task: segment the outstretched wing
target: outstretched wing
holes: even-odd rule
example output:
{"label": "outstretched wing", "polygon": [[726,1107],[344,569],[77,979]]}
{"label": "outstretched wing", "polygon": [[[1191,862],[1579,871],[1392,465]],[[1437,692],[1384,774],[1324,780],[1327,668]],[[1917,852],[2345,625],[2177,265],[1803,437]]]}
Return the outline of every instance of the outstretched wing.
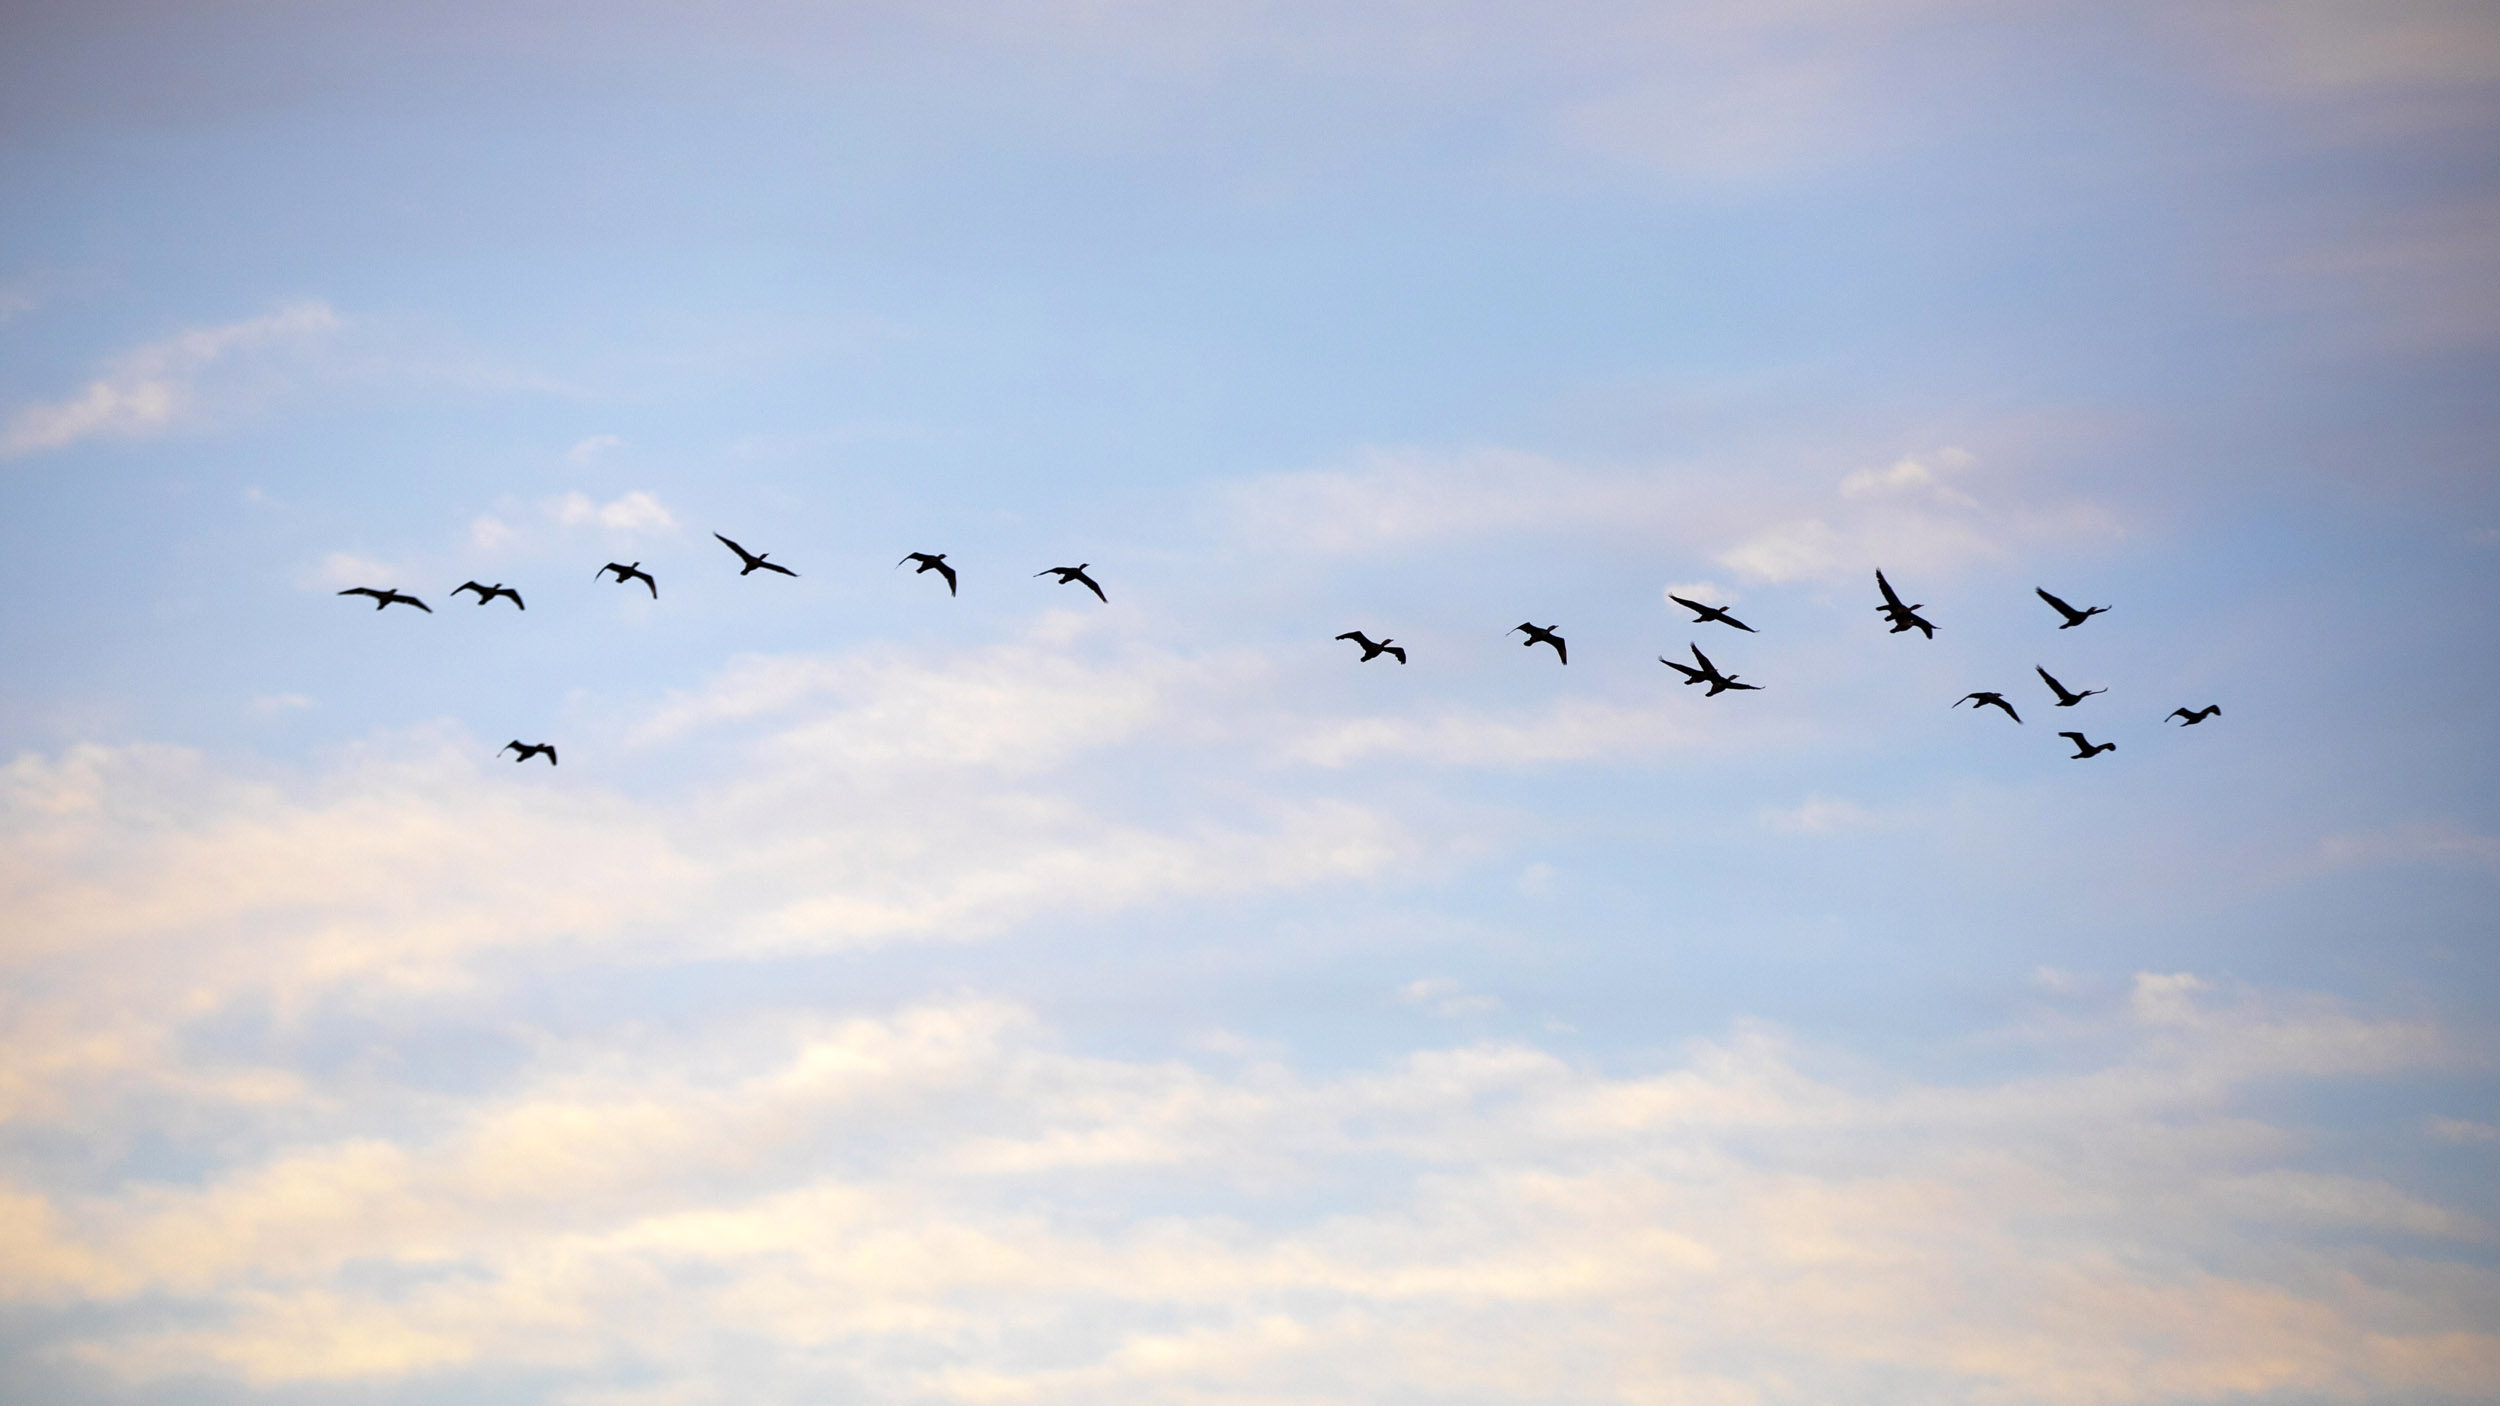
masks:
{"label": "outstretched wing", "polygon": [[2035,593],[2043,600],[2064,616],[2071,620],[2079,618],[2081,614],[2060,598],[2042,588],[2035,587]]}
{"label": "outstretched wing", "polygon": [[526,610],[526,606],[517,590],[512,588],[506,588],[500,593],[511,598],[518,609]]}
{"label": "outstretched wing", "polygon": [[[651,598],[656,599],[656,582],[647,572],[633,571],[630,575],[642,579],[649,590]],[[621,585],[625,578],[620,576],[619,582]]]}
{"label": "outstretched wing", "polygon": [[1696,612],[1697,622],[1708,619],[1710,613],[1709,609],[1691,600],[1670,593],[1668,599],[1673,602]]}
{"label": "outstretched wing", "polygon": [[1895,611],[1905,609],[1899,597],[1890,585],[1879,568],[1875,573],[1879,588],[1888,606]]}
{"label": "outstretched wing", "polygon": [[2087,747],[2091,745],[2082,733],[2073,731],[2062,731],[2058,735],[2072,741],[2079,747]]}
{"label": "outstretched wing", "polygon": [[796,578],[797,573],[781,565],[757,559],[753,565],[764,569]]}
{"label": "outstretched wing", "polygon": [[1689,646],[1696,660],[1707,674],[1717,676],[1719,672],[1714,665],[1698,647],[1694,646]]}
{"label": "outstretched wing", "polygon": [[356,587],[342,590],[336,593],[342,595],[360,595],[379,599],[383,593],[373,588]]}
{"label": "outstretched wing", "polygon": [[1407,662],[1407,652],[1404,647],[1394,646],[1386,646],[1384,652],[1394,656],[1402,666]]}
{"label": "outstretched wing", "polygon": [[1684,675],[1688,683],[1693,682],[1705,677],[1704,672],[1660,656],[1659,662]]}
{"label": "outstretched wing", "polygon": [[937,562],[936,568],[947,582],[951,597],[957,593],[957,574],[955,570],[943,562]]}
{"label": "outstretched wing", "polygon": [[1081,571],[1074,577],[1078,583],[1084,585],[1095,594],[1101,602],[1107,604],[1107,597],[1097,583],[1088,575]]}
{"label": "outstretched wing", "polygon": [[1339,635],[1333,638],[1342,641],[1349,640],[1368,647],[1368,641],[1361,631],[1350,631]]}

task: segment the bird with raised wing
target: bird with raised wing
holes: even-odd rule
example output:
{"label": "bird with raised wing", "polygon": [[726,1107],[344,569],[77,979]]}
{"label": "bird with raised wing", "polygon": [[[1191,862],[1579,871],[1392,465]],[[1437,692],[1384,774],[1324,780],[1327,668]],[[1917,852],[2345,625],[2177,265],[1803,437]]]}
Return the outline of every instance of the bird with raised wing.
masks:
{"label": "bird with raised wing", "polygon": [[2108,606],[2095,606],[2079,611],[2057,596],[2041,588],[2034,587],[2036,594],[2065,618],[2059,629],[2073,628],[2094,615],[2107,612]]}
{"label": "bird with raised wing", "polygon": [[1540,627],[1528,622],[1524,622],[1509,632],[1525,632],[1529,636],[1523,643],[1523,648],[1542,643],[1552,646],[1562,664],[1567,665],[1567,646],[1563,638],[1553,632],[1556,627],[1550,626]]}
{"label": "bird with raised wing", "polygon": [[519,753],[514,759],[516,764],[524,763],[532,757],[543,754],[552,766],[559,764],[554,744],[524,744],[516,739],[497,751],[499,756],[507,750]]}
{"label": "bird with raised wing", "polygon": [[1709,687],[1706,696],[1715,696],[1722,692],[1732,690],[1742,691],[1759,690],[1762,686],[1737,682],[1738,675],[1721,673],[1696,645],[1688,645],[1699,667],[1690,667],[1662,657],[1658,661],[1683,674],[1685,684],[1707,683]]}
{"label": "bird with raised wing", "polygon": [[1081,584],[1097,595],[1098,599],[1107,604],[1107,598],[1099,585],[1087,573],[1088,563],[1081,563],[1074,567],[1054,567],[1035,573],[1036,577],[1056,574],[1059,584]]}
{"label": "bird with raised wing", "polygon": [[526,606],[516,589],[505,587],[501,582],[489,587],[471,580],[452,590],[451,594],[458,594],[465,591],[476,593],[478,606],[488,605],[496,597],[509,597],[518,609],[526,610]]}
{"label": "bird with raised wing", "polygon": [[594,578],[615,572],[615,582],[621,585],[635,579],[643,581],[649,589],[652,598],[656,600],[656,582],[649,574],[639,569],[639,561],[629,564],[608,563],[594,574]]}
{"label": "bird with raised wing", "polygon": [[2088,697],[2107,692],[2107,688],[2087,690],[2079,693],[2069,690],[2043,668],[2035,665],[2035,671],[2057,696],[2057,707],[2073,707]]}
{"label": "bird with raised wing", "polygon": [[1349,640],[1358,644],[1364,651],[1360,662],[1367,662],[1384,653],[1394,656],[1401,665],[1407,664],[1407,652],[1404,648],[1395,646],[1392,639],[1385,638],[1377,642],[1371,641],[1362,631],[1350,631],[1334,637],[1339,640]]}
{"label": "bird with raised wing", "polygon": [[957,593],[957,572],[944,561],[947,554],[936,554],[913,552],[894,564],[898,567],[906,562],[919,562],[914,574],[921,574],[934,570],[940,573],[948,586],[951,597]]}
{"label": "bird with raised wing", "polygon": [[1710,606],[1670,593],[1667,599],[1695,612],[1696,619],[1691,623],[1721,623],[1746,632],[1754,632],[1751,627],[1730,615],[1725,608]]}
{"label": "bird with raised wing", "polygon": [[1936,626],[1915,613],[1923,607],[1923,603],[1905,604],[1886,579],[1883,572],[1879,569],[1875,573],[1885,603],[1876,609],[1891,622],[1890,633],[1900,633],[1913,628],[1920,630],[1924,637],[1932,640]]}
{"label": "bird with raised wing", "polygon": [[2174,717],[2182,719],[2182,726],[2193,726],[2221,713],[2219,705],[2209,705],[2205,708],[2193,710],[2183,707],[2176,709],[2164,718]]}
{"label": "bird with raised wing", "polygon": [[2113,742],[2097,744],[2091,743],[2081,732],[2071,731],[2064,731],[2057,734],[2062,737],[2071,740],[2078,749],[2069,759],[2088,759],[2106,751],[2116,750],[2117,744]]}
{"label": "bird with raised wing", "polygon": [[339,591],[339,595],[360,595],[375,598],[377,612],[393,604],[404,604],[413,606],[426,613],[431,613],[430,608],[418,598],[398,592],[395,588],[387,590],[377,590],[373,588],[357,587]]}
{"label": "bird with raised wing", "polygon": [[1993,691],[1975,691],[1958,700],[1952,706],[1957,707],[1966,702],[1973,703],[1975,712],[1979,707],[1992,706],[1998,708],[2019,724],[2021,720],[2018,714],[2001,693]]}
{"label": "bird with raised wing", "polygon": [[798,574],[786,567],[767,561],[768,553],[750,553],[739,544],[716,532],[715,537],[741,558],[744,564],[740,573],[741,577],[759,569],[780,573],[795,578]]}

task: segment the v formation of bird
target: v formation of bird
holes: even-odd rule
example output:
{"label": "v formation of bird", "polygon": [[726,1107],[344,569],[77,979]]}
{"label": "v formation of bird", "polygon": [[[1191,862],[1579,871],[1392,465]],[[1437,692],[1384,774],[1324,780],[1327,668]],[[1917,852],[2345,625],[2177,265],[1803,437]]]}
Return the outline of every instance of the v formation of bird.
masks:
{"label": "v formation of bird", "polygon": [[[1760,691],[1764,685],[1739,681],[1739,675],[1722,671],[1697,644],[1688,644],[1692,665],[1662,656],[1657,661],[1683,676],[1684,685],[1706,684],[1706,698],[1733,691]],[[1875,608],[1896,635],[1914,629],[1931,641],[1938,627],[1919,613],[1925,604],[1905,602],[1879,568],[1874,575],[1883,602]],[[1524,635],[1522,648],[1551,647],[1559,665],[1568,665],[1568,646],[1557,626],[1523,622],[1507,633]],[[1758,632],[1723,608],[1672,594],[1667,599],[1693,612],[1692,625],[1717,623],[1751,635]],[[952,597],[958,593],[959,578],[946,553],[909,552],[894,565],[916,563],[914,575],[938,572]],[[1402,666],[1408,662],[1408,650],[1386,637],[1375,641],[1360,629],[1335,636],[1362,649],[1360,663],[1390,655]],[[796,572],[716,532],[712,535],[739,558],[741,578],[761,570],[796,578]],[[621,586],[639,581],[657,601],[657,580],[637,562],[609,562],[593,574]],[[337,593],[371,598],[378,613],[397,603],[431,615],[424,601],[399,590],[358,586]],[[481,607],[507,597],[516,610],[527,610],[519,591],[500,582],[489,585],[470,580],[453,589],[452,594],[471,593]],[[2062,618],[2059,630],[2072,629],[2110,608],[2106,606],[2075,607],[2043,588],[2035,593]],[[1059,585],[1081,585],[1107,605],[1107,596],[1088,570],[1090,562],[1034,572],[1034,577],[1053,576]],[[2053,707],[2072,708],[2108,689],[2071,690],[2043,666],[2034,670],[2056,699]],[[2018,725],[2023,719],[2000,690],[1976,690],[1951,705],[1998,709]],[[497,753],[512,752],[518,764],[543,755],[551,767],[557,764],[556,748],[550,743],[525,744],[516,738]],[[2086,760],[2116,749],[2116,742],[2093,743],[2078,729],[2057,734],[2075,744],[2071,759]],[[2219,704],[2197,709],[2177,708],[2162,720],[2179,719],[2182,727],[2198,725],[2221,713]]]}

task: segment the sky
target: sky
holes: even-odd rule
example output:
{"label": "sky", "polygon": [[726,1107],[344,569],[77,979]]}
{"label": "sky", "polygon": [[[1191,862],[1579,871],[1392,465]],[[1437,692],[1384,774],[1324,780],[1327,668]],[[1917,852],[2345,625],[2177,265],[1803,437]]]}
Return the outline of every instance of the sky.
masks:
{"label": "sky", "polygon": [[[1490,1403],[2438,1403],[2500,1399],[2500,233],[2500,14],[2473,0],[1573,0],[968,0],[939,4],[32,0],[0,12],[0,1398],[14,1402],[1426,1406]],[[1698,648],[1760,690],[1705,697],[1658,663]],[[1877,568],[1937,629],[1886,631]],[[2063,631],[2034,588],[2109,611]],[[1670,594],[1727,606],[1751,631],[1694,621]],[[798,573],[740,573],[718,532]],[[1568,665],[1509,630],[1524,619],[1569,639]],[[1035,573],[1085,562],[1107,601]],[[944,551],[962,590],[895,564]],[[2062,709],[2034,669],[2098,694]],[[1360,663],[1352,629],[1410,651]]]}

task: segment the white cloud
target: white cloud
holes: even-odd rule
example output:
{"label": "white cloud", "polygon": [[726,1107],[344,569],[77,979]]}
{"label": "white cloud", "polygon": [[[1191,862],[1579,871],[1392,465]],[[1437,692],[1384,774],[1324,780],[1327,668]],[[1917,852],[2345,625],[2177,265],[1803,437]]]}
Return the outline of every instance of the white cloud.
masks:
{"label": "white cloud", "polygon": [[493,551],[513,539],[516,531],[510,525],[492,514],[481,514],[472,521],[470,528],[471,545],[479,551]]}
{"label": "white cloud", "polygon": [[340,551],[327,554],[318,564],[298,575],[298,582],[306,588],[336,590],[356,586],[378,586],[395,590],[399,576],[399,568],[355,553]]}
{"label": "white cloud", "polygon": [[1865,808],[1844,798],[1810,795],[1794,807],[1763,807],[1758,815],[1766,828],[1782,833],[1820,835],[1865,828],[1877,823],[1878,817]]}
{"label": "white cloud", "polygon": [[2477,1145],[2500,1144],[2500,1127],[2488,1123],[2437,1116],[2433,1116],[2426,1121],[2425,1127],[2430,1136],[2440,1141],[2463,1145]]}
{"label": "white cloud", "polygon": [[62,400],[22,407],[0,429],[0,458],[56,449],[93,437],[134,438],[160,434],[201,418],[211,408],[202,378],[218,364],[242,354],[307,348],[339,329],[341,321],[325,304],[307,302],[258,318],[184,332],[120,355],[78,394]]}
{"label": "white cloud", "polygon": [[2500,837],[2473,831],[2449,819],[2410,822],[2374,831],[2332,836],[2320,842],[2319,855],[2330,865],[2401,865],[2425,863],[2500,870]]}
{"label": "white cloud", "polygon": [[[1671,598],[1679,596],[1705,604],[1724,608],[1732,606],[1742,600],[1739,593],[1710,580],[1671,583],[1662,588],[1661,598],[1670,605],[1675,605]],[[1682,606],[1675,606],[1676,610],[1683,610]]]}
{"label": "white cloud", "polygon": [[566,526],[594,525],[612,532],[629,535],[674,532],[678,527],[677,521],[653,493],[634,489],[603,505],[580,492],[570,492],[550,506],[551,515]]}
{"label": "white cloud", "polygon": [[1454,979],[1428,976],[1407,983],[1396,990],[1395,997],[1401,1004],[1426,1006],[1437,1016],[1451,1018],[1490,1013],[1501,1009],[1503,1004],[1498,998],[1479,993],[1469,993]]}
{"label": "white cloud", "polygon": [[577,442],[566,453],[567,462],[577,467],[585,466],[609,451],[622,447],[625,441],[617,435],[604,433],[589,436]]}
{"label": "white cloud", "polygon": [[273,716],[286,712],[312,707],[315,701],[306,695],[295,693],[281,693],[260,696],[253,699],[251,705],[253,711],[262,716]]}

